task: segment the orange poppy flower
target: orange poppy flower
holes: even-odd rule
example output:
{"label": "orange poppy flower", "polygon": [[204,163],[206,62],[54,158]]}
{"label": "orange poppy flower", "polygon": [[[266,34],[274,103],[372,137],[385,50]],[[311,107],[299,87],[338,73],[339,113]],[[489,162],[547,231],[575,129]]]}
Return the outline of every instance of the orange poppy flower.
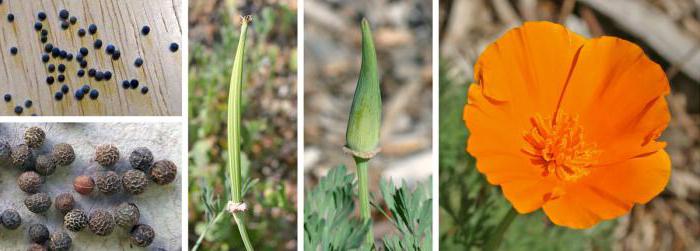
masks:
{"label": "orange poppy flower", "polygon": [[477,159],[477,168],[491,184],[500,185],[506,198],[519,213],[528,213],[541,208],[553,223],[573,228],[588,228],[600,221],[625,215],[635,203],[644,204],[660,193],[667,183],[670,173],[670,159],[664,149],[665,143],[656,140],[668,124],[670,117],[664,96],[671,91],[663,70],[648,58],[638,46],[618,38],[606,37],[587,39],[570,31],[561,25],[545,22],[530,22],[508,32],[484,51],[475,66],[475,83],[470,86],[463,117],[470,132],[467,151]]}

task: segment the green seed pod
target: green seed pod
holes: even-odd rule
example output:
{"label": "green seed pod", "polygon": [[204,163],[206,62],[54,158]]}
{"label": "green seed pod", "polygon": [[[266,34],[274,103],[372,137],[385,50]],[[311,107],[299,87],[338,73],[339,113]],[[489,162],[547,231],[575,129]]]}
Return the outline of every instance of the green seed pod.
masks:
{"label": "green seed pod", "polygon": [[377,70],[377,62],[375,49],[369,23],[365,18],[362,22],[362,61],[360,74],[354,96],[347,127],[346,136],[346,147],[353,152],[354,156],[365,158],[370,158],[377,150],[379,142],[379,134],[381,123],[382,106],[380,88]]}

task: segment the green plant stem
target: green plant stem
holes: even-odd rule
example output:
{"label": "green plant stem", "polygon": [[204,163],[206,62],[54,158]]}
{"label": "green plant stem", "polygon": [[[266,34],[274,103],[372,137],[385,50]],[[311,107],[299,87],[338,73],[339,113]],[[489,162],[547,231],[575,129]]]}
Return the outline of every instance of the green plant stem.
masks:
{"label": "green plant stem", "polygon": [[220,221],[223,216],[227,211],[222,209],[212,221],[208,223],[204,230],[197,240],[191,251],[197,251],[202,242],[208,232],[212,227],[214,225],[219,221]]}
{"label": "green plant stem", "polygon": [[368,172],[369,164],[368,166],[369,159],[355,157],[357,171],[359,191],[360,209],[360,214],[362,219],[367,222],[370,222],[367,233],[366,238],[366,244],[371,247],[374,245],[374,241],[372,228],[371,221],[372,221],[371,214],[371,207],[369,197],[369,181]]}
{"label": "green plant stem", "polygon": [[[230,82],[229,98],[228,103],[227,132],[228,136],[227,141],[228,145],[229,173],[231,180],[231,201],[235,203],[242,203],[242,181],[240,149],[241,143],[240,141],[241,137],[240,119],[241,115],[241,96],[243,73],[243,63],[245,56],[245,46],[247,29],[250,21],[250,17],[243,17],[240,36],[232,69],[232,74]],[[242,212],[235,212],[233,216],[238,227],[241,238],[247,250],[252,251],[253,249],[245,228]]]}
{"label": "green plant stem", "polygon": [[495,231],[491,235],[489,239],[484,246],[484,250],[489,251],[493,251],[498,250],[499,247],[507,230],[517,215],[517,212],[511,207],[507,214],[503,218],[497,227]]}

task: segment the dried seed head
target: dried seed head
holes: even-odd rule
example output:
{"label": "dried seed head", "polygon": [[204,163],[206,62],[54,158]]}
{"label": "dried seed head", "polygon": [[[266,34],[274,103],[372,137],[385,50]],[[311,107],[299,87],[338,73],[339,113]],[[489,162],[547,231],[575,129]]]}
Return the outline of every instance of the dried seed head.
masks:
{"label": "dried seed head", "polygon": [[73,187],[74,186],[75,191],[83,195],[89,195],[92,191],[95,185],[94,181],[91,177],[87,176],[79,176],[74,179]]}
{"label": "dried seed head", "polygon": [[154,160],[152,152],[148,148],[144,147],[138,147],[132,151],[129,157],[129,161],[132,167],[141,171],[148,172]]}
{"label": "dried seed head", "polygon": [[39,214],[46,212],[51,206],[51,200],[48,194],[44,193],[36,193],[25,198],[24,203],[28,210],[34,213]]}
{"label": "dried seed head", "polygon": [[83,230],[88,224],[88,217],[86,213],[82,210],[80,209],[73,209],[64,216],[64,225],[69,231],[78,232]]}
{"label": "dried seed head", "polygon": [[44,132],[41,128],[37,127],[30,127],[25,131],[24,138],[26,145],[27,145],[31,148],[39,148],[44,143],[45,137],[46,136]]}
{"label": "dried seed head", "polygon": [[139,220],[140,216],[140,212],[138,208],[135,204],[131,203],[121,203],[115,210],[115,216],[116,224],[124,228],[130,228],[137,224]]}
{"label": "dried seed head", "polygon": [[30,239],[33,243],[42,244],[49,240],[50,234],[48,229],[45,225],[41,224],[32,224],[28,229],[28,234]]}
{"label": "dried seed head", "polygon": [[46,176],[50,175],[54,173],[56,169],[56,163],[52,157],[48,155],[41,155],[36,158],[36,163],[35,168],[36,172],[44,176]]}
{"label": "dried seed head", "polygon": [[33,155],[32,150],[25,144],[20,144],[13,149],[11,154],[12,164],[15,168],[25,171],[31,170],[34,166],[35,159]]}
{"label": "dried seed head", "polygon": [[74,207],[75,201],[73,196],[69,193],[62,193],[55,198],[55,207],[60,213],[65,214],[72,210]]}
{"label": "dried seed head", "polygon": [[61,231],[58,231],[51,234],[50,239],[49,245],[49,249],[53,251],[69,251],[72,244],[72,240],[70,236],[65,232]]}
{"label": "dried seed head", "polygon": [[152,180],[159,185],[163,185],[168,184],[175,180],[177,172],[177,166],[172,161],[166,160],[161,160],[156,162],[155,162],[151,168],[150,175]]}
{"label": "dried seed head", "polygon": [[88,227],[90,231],[99,236],[106,236],[112,233],[115,226],[114,217],[107,211],[101,209],[97,209],[92,212],[89,217],[89,222]]}
{"label": "dried seed head", "polygon": [[12,230],[17,229],[21,224],[22,220],[20,215],[16,210],[12,209],[6,209],[0,216],[0,220],[5,228]]}
{"label": "dried seed head", "polygon": [[121,186],[120,177],[115,172],[111,171],[107,171],[96,174],[95,179],[95,184],[97,188],[101,193],[109,195],[119,191],[119,187]]}
{"label": "dried seed head", "polygon": [[131,242],[137,246],[142,247],[146,247],[150,245],[155,237],[155,233],[153,229],[148,225],[142,224],[137,225],[131,230],[130,237]]}
{"label": "dried seed head", "polygon": [[51,154],[57,165],[62,166],[66,166],[72,164],[75,159],[75,153],[73,148],[71,145],[64,143],[61,143],[54,145]]}
{"label": "dried seed head", "polygon": [[116,164],[119,159],[119,151],[117,147],[113,145],[109,144],[107,145],[100,145],[96,148],[95,159],[99,164],[105,167],[111,167],[115,164]]}
{"label": "dried seed head", "polygon": [[27,193],[33,194],[39,192],[41,186],[44,182],[44,178],[36,172],[32,171],[28,171],[21,174],[18,178],[17,184],[21,190]]}
{"label": "dried seed head", "polygon": [[147,186],[149,181],[146,174],[139,170],[127,170],[123,175],[121,179],[124,190],[131,194],[136,195],[140,194],[144,192]]}

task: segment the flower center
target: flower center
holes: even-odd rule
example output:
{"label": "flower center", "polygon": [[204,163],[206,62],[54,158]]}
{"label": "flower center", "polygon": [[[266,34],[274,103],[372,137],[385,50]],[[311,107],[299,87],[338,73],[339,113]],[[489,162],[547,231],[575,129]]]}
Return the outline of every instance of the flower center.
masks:
{"label": "flower center", "polygon": [[575,181],[589,174],[591,166],[595,164],[600,153],[595,144],[591,144],[584,142],[584,134],[582,126],[579,125],[578,116],[570,116],[560,111],[554,121],[550,118],[543,118],[539,113],[530,119],[533,127],[524,133],[524,140],[530,144],[523,147],[523,152],[532,157],[532,163],[542,166],[542,176],[548,176],[553,173],[559,180],[571,182]]}

